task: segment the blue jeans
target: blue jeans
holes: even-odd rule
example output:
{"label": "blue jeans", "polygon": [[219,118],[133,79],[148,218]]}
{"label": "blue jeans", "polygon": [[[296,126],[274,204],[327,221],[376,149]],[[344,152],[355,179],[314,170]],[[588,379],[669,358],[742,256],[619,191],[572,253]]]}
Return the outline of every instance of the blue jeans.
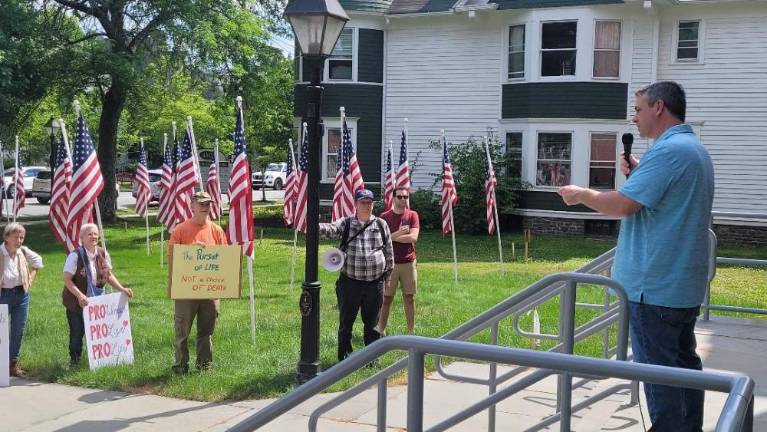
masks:
{"label": "blue jeans", "polygon": [[[641,303],[630,302],[630,329],[634,358],[635,362],[700,370],[702,369],[702,361],[696,353],[696,344],[694,329],[700,307],[686,308],[671,308]],[[644,383],[644,387],[652,426],[651,431],[695,432],[702,431],[704,396],[704,392],[700,390]]]}
{"label": "blue jeans", "polygon": [[10,341],[9,354],[10,361],[18,361],[22,339],[26,324],[28,315],[29,299],[29,293],[24,291],[20,286],[12,289],[0,289],[0,304],[4,304],[8,305],[8,311],[10,319],[9,336]]}

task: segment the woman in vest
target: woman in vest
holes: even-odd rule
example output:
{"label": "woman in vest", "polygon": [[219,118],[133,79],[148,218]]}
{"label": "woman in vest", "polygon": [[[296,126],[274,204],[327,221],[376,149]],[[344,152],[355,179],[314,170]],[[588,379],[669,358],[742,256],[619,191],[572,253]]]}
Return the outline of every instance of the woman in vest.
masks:
{"label": "woman in vest", "polygon": [[40,255],[23,246],[26,232],[22,225],[14,222],[5,226],[4,233],[4,240],[0,248],[0,268],[2,272],[0,276],[0,304],[8,305],[8,312],[10,320],[9,372],[11,376],[23,377],[25,373],[21,368],[19,362],[19,356],[23,334],[28,316],[29,296],[29,290],[36,276],[37,270],[43,267],[43,262]]}
{"label": "woman in vest", "polygon": [[63,276],[65,286],[62,295],[62,302],[65,307],[69,329],[69,344],[70,366],[78,366],[82,353],[83,339],[85,335],[84,322],[82,310],[88,303],[88,298],[103,294],[103,286],[107,283],[112,287],[132,298],[134,292],[129,288],[123,287],[117,279],[111,272],[111,258],[104,248],[98,247],[99,235],[98,227],[94,224],[84,224],[81,228],[79,237],[81,245],[69,254],[64,265]]}

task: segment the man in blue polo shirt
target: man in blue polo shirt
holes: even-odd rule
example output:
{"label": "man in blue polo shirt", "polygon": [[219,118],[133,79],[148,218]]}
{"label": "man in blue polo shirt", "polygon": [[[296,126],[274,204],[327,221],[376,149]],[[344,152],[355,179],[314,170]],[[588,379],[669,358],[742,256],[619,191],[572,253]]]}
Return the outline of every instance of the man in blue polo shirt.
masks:
{"label": "man in blue polo shirt", "polygon": [[[612,276],[626,289],[629,298],[632,351],[637,362],[701,370],[702,362],[696,351],[694,328],[707,283],[709,249],[708,234],[714,190],[713,166],[709,154],[688,125],[684,124],[686,107],[685,91],[675,82],[658,82],[636,92],[634,121],[641,136],[655,140],[640,161],[631,155],[631,167],[623,159],[621,169],[629,177],[620,191],[601,192],[572,185],[560,188],[559,193],[567,205],[583,204],[607,215],[622,217]],[[704,395],[702,391],[649,384],[644,385],[652,426],[651,431],[702,431]]]}

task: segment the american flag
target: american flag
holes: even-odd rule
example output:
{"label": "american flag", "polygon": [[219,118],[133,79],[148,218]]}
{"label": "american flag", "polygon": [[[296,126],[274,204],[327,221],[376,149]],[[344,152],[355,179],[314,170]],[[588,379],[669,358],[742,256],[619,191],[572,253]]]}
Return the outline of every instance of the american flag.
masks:
{"label": "american flag", "polygon": [[86,223],[92,222],[92,214],[93,206],[104,186],[104,182],[95,150],[84,117],[80,114],[78,121],[73,150],[73,173],[69,199],[67,226],[69,239],[73,248],[79,247],[79,232],[82,225]]}
{"label": "american flag", "polygon": [[392,167],[392,158],[391,149],[387,149],[386,162],[385,160],[384,183],[384,211],[387,211],[391,209],[393,204],[394,183]]}
{"label": "american flag", "polygon": [[333,222],[345,218],[347,215],[347,206],[345,202],[344,189],[346,176],[344,171],[345,157],[346,155],[344,146],[342,141],[337,156],[337,169],[335,177],[333,197],[331,212],[331,219]]}
{"label": "american flag", "polygon": [[295,209],[297,194],[297,189],[296,172],[293,168],[294,160],[292,141],[289,145],[289,153],[287,158],[286,179],[284,194],[283,219],[286,225],[289,226],[293,224],[294,213]]}
{"label": "american flag", "polygon": [[243,114],[238,97],[237,116],[234,137],[234,148],[229,181],[228,193],[230,200],[229,221],[227,235],[230,244],[242,244],[247,256],[252,257],[254,234],[250,167],[247,158]]}
{"label": "american flag", "polygon": [[485,164],[485,184],[486,206],[486,216],[488,227],[488,233],[492,235],[495,231],[496,228],[494,214],[497,203],[496,200],[495,188],[497,183],[489,151],[489,150],[486,151],[487,157]]}
{"label": "american flag", "polygon": [[[210,195],[212,200],[210,206],[210,218],[215,220],[220,218],[221,214],[221,195],[220,190],[217,164],[217,160],[211,164],[208,171],[208,175],[206,183],[206,192]],[[218,152],[217,148],[215,152]]]}
{"label": "american flag", "polygon": [[137,188],[136,203],[135,209],[136,213],[142,217],[146,217],[148,205],[151,198],[151,189],[149,181],[149,175],[147,167],[147,159],[142,139],[140,148],[138,164],[134,180]]}
{"label": "american flag", "polygon": [[175,225],[175,205],[173,193],[175,189],[174,184],[174,165],[173,160],[167,146],[167,135],[163,147],[163,159],[162,172],[160,186],[160,191],[158,215],[158,221],[171,230]]}
{"label": "american flag", "polygon": [[308,181],[308,156],[309,148],[307,123],[303,123],[303,136],[300,148],[298,165],[296,170],[297,186],[296,188],[297,192],[295,218],[295,228],[300,231],[305,233],[307,229],[307,215]]}
{"label": "american flag", "polygon": [[458,198],[454,181],[447,143],[445,138],[443,135],[443,166],[441,199],[442,211],[442,230],[443,234],[447,234],[453,231],[453,222],[450,207],[456,205]]}
{"label": "american flag", "polygon": [[402,130],[399,162],[396,179],[396,188],[406,188],[409,190],[411,186],[409,171],[407,133],[405,129]]}
{"label": "american flag", "polygon": [[192,217],[191,199],[195,188],[199,185],[197,176],[189,131],[187,130],[184,137],[183,144],[177,151],[178,158],[176,167],[175,184],[176,217],[179,222],[183,222]]}
{"label": "american flag", "polygon": [[345,115],[342,115],[342,143],[344,156],[343,161],[344,176],[343,203],[344,201],[345,216],[352,216],[354,213],[354,196],[356,192],[365,188],[364,181],[359,166],[351,139],[351,134],[348,128]]}
{"label": "american flag", "polygon": [[66,233],[68,206],[69,202],[70,188],[72,177],[72,162],[63,135],[58,144],[53,173],[53,182],[51,186],[51,195],[49,217],[49,225],[53,234],[58,241],[67,244],[68,237]]}
{"label": "american flag", "polygon": [[25,207],[25,197],[24,178],[23,171],[18,161],[18,152],[17,154],[17,160],[15,173],[14,177],[15,181],[14,202],[15,203],[14,212],[15,215],[18,216],[21,210],[21,209]]}

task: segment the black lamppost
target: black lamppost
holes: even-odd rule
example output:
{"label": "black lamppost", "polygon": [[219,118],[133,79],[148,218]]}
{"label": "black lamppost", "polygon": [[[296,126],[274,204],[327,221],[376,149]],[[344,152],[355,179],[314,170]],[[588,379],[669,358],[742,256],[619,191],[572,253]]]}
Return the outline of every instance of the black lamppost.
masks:
{"label": "black lamppost", "polygon": [[320,123],[321,113],[321,103],[323,88],[320,84],[325,59],[332,51],[340,34],[349,18],[337,0],[291,0],[283,13],[290,23],[301,51],[306,68],[303,73],[310,73],[311,80],[307,88],[307,104],[304,120],[307,124],[309,138],[306,251],[305,273],[299,305],[302,316],[301,337],[301,348],[297,377],[300,382],[304,382],[316,376],[320,370],[319,349],[319,306],[321,285],[318,278],[319,215],[320,149],[322,132]]}
{"label": "black lamppost", "polygon": [[55,160],[57,151],[56,138],[56,134],[60,128],[58,122],[52,116],[44,127],[50,138],[50,145],[49,166],[51,169],[51,173],[53,173]]}

